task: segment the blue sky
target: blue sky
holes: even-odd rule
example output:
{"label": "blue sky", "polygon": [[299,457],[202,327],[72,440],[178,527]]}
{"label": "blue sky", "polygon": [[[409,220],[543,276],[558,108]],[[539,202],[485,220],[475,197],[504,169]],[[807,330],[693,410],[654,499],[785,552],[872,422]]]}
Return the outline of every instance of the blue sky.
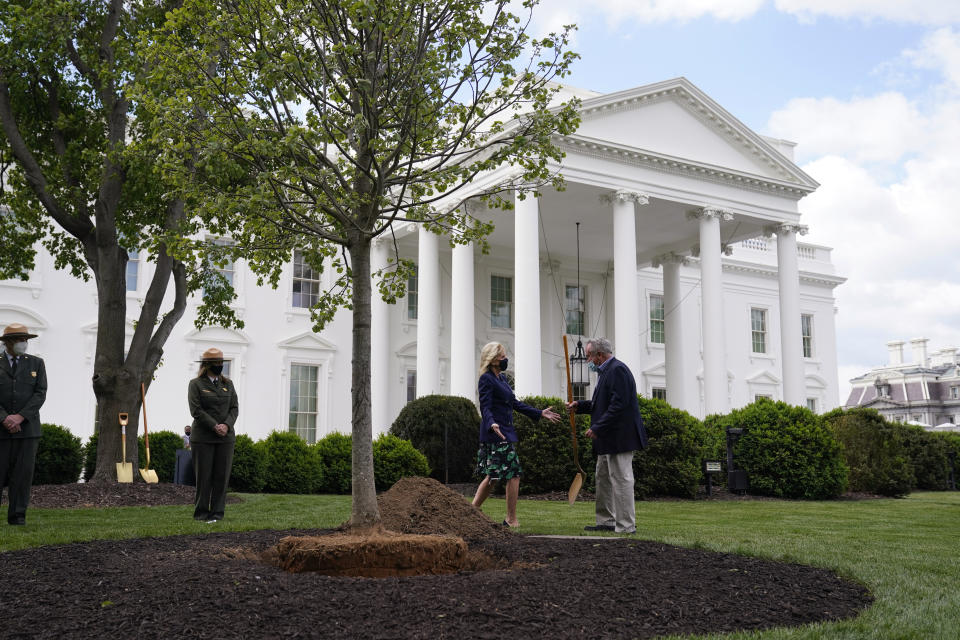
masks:
{"label": "blue sky", "polygon": [[583,56],[566,81],[575,86],[608,93],[683,75],[756,132],[797,142],[796,162],[822,185],[799,204],[810,234],[801,240],[834,247],[833,262],[848,281],[836,290],[841,403],[849,391],[848,379],[887,361],[886,341],[928,337],[930,352],[960,344],[960,238],[956,223],[960,209],[960,0],[593,0],[588,6],[578,0],[543,0],[536,22],[541,31],[571,22],[579,25],[572,48]]}

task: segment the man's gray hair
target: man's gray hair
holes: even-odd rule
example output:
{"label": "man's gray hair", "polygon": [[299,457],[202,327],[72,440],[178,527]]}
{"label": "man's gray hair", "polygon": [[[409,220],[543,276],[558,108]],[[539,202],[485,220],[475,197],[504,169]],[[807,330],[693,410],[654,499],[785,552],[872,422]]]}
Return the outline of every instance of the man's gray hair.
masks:
{"label": "man's gray hair", "polygon": [[598,354],[613,354],[613,348],[611,342],[605,338],[601,337],[588,340],[587,345],[592,345],[594,352]]}

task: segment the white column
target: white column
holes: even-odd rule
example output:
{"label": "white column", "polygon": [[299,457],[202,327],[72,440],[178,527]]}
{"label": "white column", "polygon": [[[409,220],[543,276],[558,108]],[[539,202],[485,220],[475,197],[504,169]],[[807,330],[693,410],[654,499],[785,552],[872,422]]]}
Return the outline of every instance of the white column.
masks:
{"label": "white column", "polygon": [[616,192],[610,200],[613,206],[613,238],[614,278],[614,345],[616,357],[628,365],[635,375],[639,375],[641,343],[640,338],[640,303],[637,284],[636,243],[636,204],[645,205],[649,201],[647,195],[620,190]]}
{"label": "white column", "polygon": [[514,352],[516,357],[515,370],[515,393],[518,397],[541,394],[542,384],[541,362],[539,244],[538,221],[539,205],[538,198],[528,193],[525,199],[515,198],[515,278],[514,304],[515,312],[515,329]]}
{"label": "white column", "polygon": [[668,403],[674,407],[696,414],[695,407],[688,405],[685,389],[687,382],[685,363],[682,308],[681,304],[682,296],[680,278],[680,266],[686,264],[686,258],[671,252],[655,259],[663,268],[663,298],[665,318],[664,328],[665,346],[666,395]]}
{"label": "white column", "polygon": [[427,230],[421,225],[418,231],[418,265],[417,346],[416,350],[417,386],[416,393],[417,397],[439,393],[439,379],[440,359],[439,344],[441,299],[440,294],[439,236]]}
{"label": "white column", "polygon": [[725,356],[725,337],[723,323],[722,277],[720,220],[732,220],[732,214],[717,208],[707,207],[690,214],[699,220],[701,283],[701,298],[705,415],[728,412],[728,398]]}
{"label": "white column", "polygon": [[476,394],[475,317],[474,310],[475,281],[474,276],[474,242],[463,245],[457,245],[452,249],[451,306],[451,379],[450,394],[475,400]]}
{"label": "white column", "polygon": [[774,228],[777,236],[777,249],[780,313],[781,350],[783,390],[783,399],[788,405],[805,406],[805,374],[803,360],[800,308],[799,275],[797,253],[797,233],[806,233],[806,226],[794,224],[781,224]]}
{"label": "white column", "polygon": [[[371,411],[374,436],[388,430],[393,417],[390,413],[389,392],[389,367],[390,363],[389,350],[389,306],[380,296],[377,286],[377,279],[373,277],[373,288],[371,306]],[[387,266],[387,243],[381,238],[373,240],[371,247],[371,275]]]}

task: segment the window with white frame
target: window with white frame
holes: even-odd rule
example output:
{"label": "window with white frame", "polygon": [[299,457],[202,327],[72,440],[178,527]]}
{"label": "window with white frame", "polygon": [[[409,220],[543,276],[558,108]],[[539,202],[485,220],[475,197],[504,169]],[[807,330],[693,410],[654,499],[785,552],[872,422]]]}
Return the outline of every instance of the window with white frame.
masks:
{"label": "window with white frame", "polygon": [[815,413],[817,412],[817,398],[808,397],[806,400],[806,405],[809,410]]}
{"label": "window with white frame", "polygon": [[295,248],[293,256],[292,307],[311,309],[318,301],[321,289],[320,272],[307,263],[301,250]]}
{"label": "window with white frame", "polygon": [[663,296],[658,294],[651,294],[649,297],[649,342],[657,344],[665,344],[665,314]]}
{"label": "window with white frame", "polygon": [[128,253],[128,261],[126,267],[126,290],[129,292],[137,291],[138,287],[138,280],[140,261],[139,250],[130,250]]}
{"label": "window with white frame", "polygon": [[566,333],[570,335],[585,335],[585,313],[586,303],[584,286],[566,285],[565,294],[565,315]]}
{"label": "window with white frame", "polygon": [[491,275],[490,311],[491,327],[508,329],[512,327],[512,278],[503,276]]}
{"label": "window with white frame", "polygon": [[[205,280],[208,286],[218,284],[220,279],[214,274],[218,274],[228,286],[234,287],[234,280],[235,266],[232,258],[228,257],[224,257],[220,264],[216,264],[213,260],[208,260]],[[218,238],[207,241],[210,244],[223,247],[232,246],[235,242],[227,238]]]}
{"label": "window with white frame", "polygon": [[960,399],[960,386],[950,386],[950,399]]}
{"label": "window with white frame", "polygon": [[318,409],[318,367],[310,365],[301,365],[293,364],[290,371],[290,394],[289,431],[297,434],[309,444],[315,444]]}
{"label": "window with white frame", "polygon": [[809,314],[801,314],[801,327],[802,341],[803,357],[808,358],[813,358],[813,316]]}
{"label": "window with white frame", "polygon": [[755,394],[755,402],[759,401],[762,399],[773,400],[773,399],[772,395],[768,394]]}
{"label": "window with white frame", "polygon": [[408,403],[416,399],[417,374],[415,369],[408,369],[406,372],[406,402]]}
{"label": "window with white frame", "polygon": [[666,401],[666,389],[662,387],[652,387],[651,394],[652,398]]}
{"label": "window with white frame", "polygon": [[407,320],[417,320],[418,316],[418,273],[415,266],[413,271],[409,277],[407,283]]}
{"label": "window with white frame", "polygon": [[766,353],[767,329],[767,313],[765,309],[755,308],[751,308],[751,341],[753,353]]}

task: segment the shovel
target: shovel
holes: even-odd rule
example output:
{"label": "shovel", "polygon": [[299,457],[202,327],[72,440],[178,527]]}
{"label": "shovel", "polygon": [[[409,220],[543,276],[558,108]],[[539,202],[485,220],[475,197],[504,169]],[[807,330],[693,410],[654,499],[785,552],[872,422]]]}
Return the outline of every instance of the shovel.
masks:
{"label": "shovel", "polygon": [[149,469],[150,461],[150,455],[149,440],[147,426],[147,419],[145,403],[145,391],[144,384],[141,383],[142,412],[144,425],[144,433],[146,460],[146,467],[139,469],[140,474],[144,481],[148,483],[158,483],[158,477],[155,470]]}
{"label": "shovel", "polygon": [[122,462],[116,463],[117,477],[117,481],[121,483],[133,483],[132,463],[126,462],[126,428],[128,421],[128,413],[122,412],[118,414],[122,432]]}
{"label": "shovel", "polygon": [[[574,461],[578,471],[574,478],[568,491],[568,504],[573,505],[581,489],[585,478],[585,474],[579,462],[578,448],[578,444],[575,421],[575,411],[568,411],[570,422]],[[567,390],[568,402],[573,402],[573,392],[571,378],[569,354],[568,349],[567,336],[563,334],[564,358],[566,366]]]}

